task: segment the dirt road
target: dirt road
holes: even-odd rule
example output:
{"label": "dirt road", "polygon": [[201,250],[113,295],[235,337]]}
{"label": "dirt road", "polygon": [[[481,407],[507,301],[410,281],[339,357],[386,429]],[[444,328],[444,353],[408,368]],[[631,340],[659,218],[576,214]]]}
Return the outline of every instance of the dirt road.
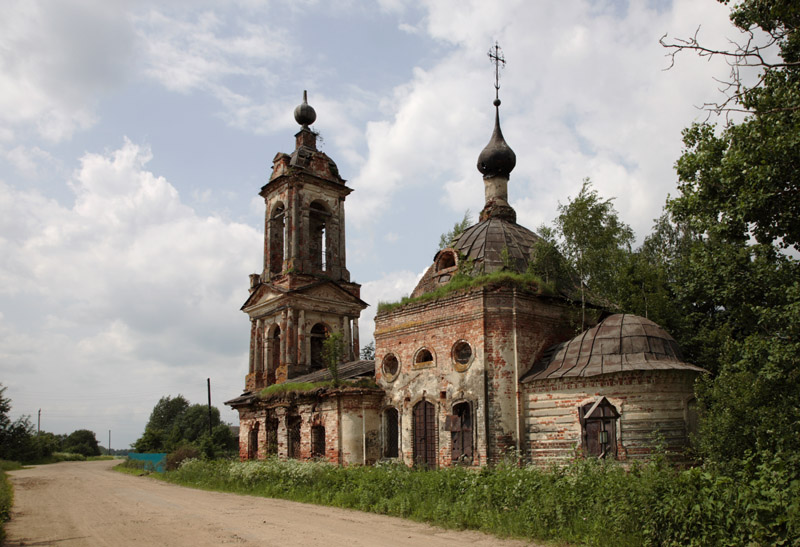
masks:
{"label": "dirt road", "polygon": [[449,531],[396,518],[277,500],[195,490],[111,471],[114,461],[66,462],[10,472],[15,498],[11,521],[6,525],[7,545],[109,546],[148,545],[187,547],[228,545],[358,547],[391,546],[523,546],[523,542],[505,541],[475,532]]}

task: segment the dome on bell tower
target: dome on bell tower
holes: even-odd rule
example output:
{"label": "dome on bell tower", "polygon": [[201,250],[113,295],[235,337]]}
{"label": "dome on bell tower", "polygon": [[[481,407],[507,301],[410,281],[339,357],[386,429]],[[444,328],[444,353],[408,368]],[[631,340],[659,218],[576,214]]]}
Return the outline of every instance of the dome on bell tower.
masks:
{"label": "dome on bell tower", "polygon": [[516,155],[504,139],[500,125],[499,118],[499,111],[500,99],[493,101],[496,108],[496,115],[493,133],[489,142],[479,155],[477,166],[478,170],[486,177],[502,176],[508,178],[516,163]]}

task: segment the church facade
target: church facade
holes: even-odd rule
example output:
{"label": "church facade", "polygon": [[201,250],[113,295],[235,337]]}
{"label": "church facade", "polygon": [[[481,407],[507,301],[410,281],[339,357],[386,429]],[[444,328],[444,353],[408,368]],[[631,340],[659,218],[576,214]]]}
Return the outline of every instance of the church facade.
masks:
{"label": "church facade", "polygon": [[[570,283],[545,284],[523,274],[534,257],[539,236],[516,222],[516,214],[508,200],[508,183],[517,158],[502,136],[499,115],[500,99],[495,100],[495,126],[489,143],[479,155],[477,167],[483,177],[486,201],[478,222],[437,253],[406,304],[378,311],[375,320],[375,360],[358,360],[358,317],[367,304],[360,300],[359,285],[350,281],[345,262],[344,201],[350,192],[332,160],[316,149],[314,133],[307,127],[317,117],[305,98],[294,114],[301,127],[293,154],[277,154],[269,182],[260,190],[266,206],[263,272],[251,275],[250,295],[242,308],[251,319],[250,363],[243,395],[225,403],[240,411],[240,456],[245,460],[272,456],[303,459],[316,458],[340,464],[369,464],[381,459],[399,459],[407,464],[434,467],[457,465],[480,466],[508,459],[544,464],[569,460],[578,454],[627,460],[648,456],[656,442],[679,457],[687,446],[696,422],[692,384],[703,369],[683,361],[677,344],[662,328],[643,317],[609,313],[598,306],[583,311]],[[318,383],[332,378],[321,357],[322,342],[330,333],[340,333],[345,343],[336,385]],[[446,290],[456,276],[482,280]]]}

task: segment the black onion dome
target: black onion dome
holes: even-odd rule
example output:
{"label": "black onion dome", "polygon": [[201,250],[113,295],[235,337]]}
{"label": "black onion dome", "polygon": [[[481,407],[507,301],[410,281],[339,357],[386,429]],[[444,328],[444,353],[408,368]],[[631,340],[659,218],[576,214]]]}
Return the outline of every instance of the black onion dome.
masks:
{"label": "black onion dome", "polygon": [[295,108],[294,115],[296,122],[304,127],[314,123],[316,119],[316,113],[313,107],[310,106],[307,101],[307,91],[304,89],[303,96],[303,102]]}
{"label": "black onion dome", "polygon": [[616,314],[608,317],[594,327],[568,341],[549,348],[542,357],[521,380],[522,382],[569,377],[588,377],[614,373],[641,370],[686,370],[707,372],[701,368],[684,362],[677,342],[661,327],[648,319],[633,314]]}
{"label": "black onion dome", "polygon": [[466,229],[456,240],[453,244],[453,248],[467,259],[474,261],[477,267],[481,265],[485,274],[501,270],[504,266],[503,251],[507,250],[508,258],[517,271],[525,271],[530,260],[534,246],[540,237],[530,230],[518,224],[499,218],[491,217]]}
{"label": "black onion dome", "polygon": [[[499,117],[499,108],[496,108],[496,115],[494,131],[489,142],[481,152],[478,159],[477,166],[478,170],[486,177],[501,176],[508,177],[515,166],[516,162],[516,155],[508,145],[504,139],[500,126]],[[500,102],[496,100],[496,106]]]}

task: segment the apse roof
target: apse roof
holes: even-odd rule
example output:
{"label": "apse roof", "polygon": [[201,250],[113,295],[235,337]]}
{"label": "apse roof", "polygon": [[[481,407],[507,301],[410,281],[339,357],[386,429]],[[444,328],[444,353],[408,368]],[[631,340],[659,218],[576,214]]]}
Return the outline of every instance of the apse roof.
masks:
{"label": "apse roof", "polygon": [[522,382],[569,377],[588,377],[619,372],[639,370],[688,370],[707,372],[702,368],[684,362],[677,342],[660,326],[646,318],[629,314],[615,314],[607,318],[594,327],[568,341],[549,348],[542,357],[521,380]]}

